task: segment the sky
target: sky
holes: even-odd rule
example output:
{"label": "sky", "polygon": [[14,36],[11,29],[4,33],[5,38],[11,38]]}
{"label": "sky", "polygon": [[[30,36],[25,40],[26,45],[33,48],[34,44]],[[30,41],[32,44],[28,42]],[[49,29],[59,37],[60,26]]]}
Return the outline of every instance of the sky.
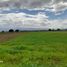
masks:
{"label": "sky", "polygon": [[0,31],[4,30],[6,31],[10,29],[14,29],[27,30],[35,30],[40,29],[38,30],[43,29],[50,29],[48,28],[55,29],[59,29],[57,28],[63,29],[67,29],[67,0],[0,0]]}

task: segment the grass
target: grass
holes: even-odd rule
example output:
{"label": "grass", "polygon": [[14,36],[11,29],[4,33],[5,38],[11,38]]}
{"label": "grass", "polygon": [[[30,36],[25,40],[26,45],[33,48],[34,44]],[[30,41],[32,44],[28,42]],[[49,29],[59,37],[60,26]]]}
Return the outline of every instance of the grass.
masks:
{"label": "grass", "polygon": [[[14,33],[10,33],[12,34],[6,33],[10,35],[12,36],[8,38],[8,36],[4,38],[8,40],[4,40],[3,42],[0,42],[0,67],[67,67],[67,32],[22,32],[20,33],[15,33],[15,34],[19,34],[15,36],[14,35]],[[7,36],[6,35],[5,32],[3,35]],[[0,34],[1,36],[2,34],[2,33]],[[13,34],[13,39],[12,37]]]}

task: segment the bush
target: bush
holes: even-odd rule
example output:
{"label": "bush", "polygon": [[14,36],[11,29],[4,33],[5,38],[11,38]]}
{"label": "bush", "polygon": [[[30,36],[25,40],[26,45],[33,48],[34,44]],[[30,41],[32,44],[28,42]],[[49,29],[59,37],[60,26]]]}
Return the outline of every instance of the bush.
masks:
{"label": "bush", "polygon": [[2,31],[3,34],[5,31]]}
{"label": "bush", "polygon": [[52,31],[55,31],[55,29],[52,29]]}
{"label": "bush", "polygon": [[57,29],[57,31],[60,31],[60,29]]}
{"label": "bush", "polygon": [[9,32],[14,32],[14,30],[12,29],[10,29]]}
{"label": "bush", "polygon": [[50,28],[48,31],[52,31]]}
{"label": "bush", "polygon": [[15,32],[19,32],[18,28],[16,31],[15,29]]}

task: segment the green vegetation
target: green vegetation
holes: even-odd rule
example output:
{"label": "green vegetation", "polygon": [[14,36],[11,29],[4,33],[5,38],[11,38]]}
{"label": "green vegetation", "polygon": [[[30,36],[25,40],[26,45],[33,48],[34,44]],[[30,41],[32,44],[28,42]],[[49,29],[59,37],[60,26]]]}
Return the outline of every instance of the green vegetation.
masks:
{"label": "green vegetation", "polygon": [[[21,32],[21,34],[19,34],[20,32],[18,34],[20,35],[15,37],[15,38],[12,38],[6,41],[5,41],[2,43],[2,42],[0,42],[0,67],[67,67],[67,32]],[[5,33],[4,34],[5,35]],[[2,34],[2,33],[1,34]],[[13,33],[12,34],[13,34]]]}

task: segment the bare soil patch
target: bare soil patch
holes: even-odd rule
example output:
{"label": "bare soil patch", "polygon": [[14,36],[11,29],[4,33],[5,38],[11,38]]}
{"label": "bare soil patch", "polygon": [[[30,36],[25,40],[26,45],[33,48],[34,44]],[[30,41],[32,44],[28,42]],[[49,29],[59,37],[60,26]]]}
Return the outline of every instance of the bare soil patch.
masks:
{"label": "bare soil patch", "polygon": [[19,32],[18,33],[16,32],[11,33],[7,32],[8,33],[0,33],[0,42],[2,42],[7,41],[16,37],[17,36],[21,35],[23,33]]}

